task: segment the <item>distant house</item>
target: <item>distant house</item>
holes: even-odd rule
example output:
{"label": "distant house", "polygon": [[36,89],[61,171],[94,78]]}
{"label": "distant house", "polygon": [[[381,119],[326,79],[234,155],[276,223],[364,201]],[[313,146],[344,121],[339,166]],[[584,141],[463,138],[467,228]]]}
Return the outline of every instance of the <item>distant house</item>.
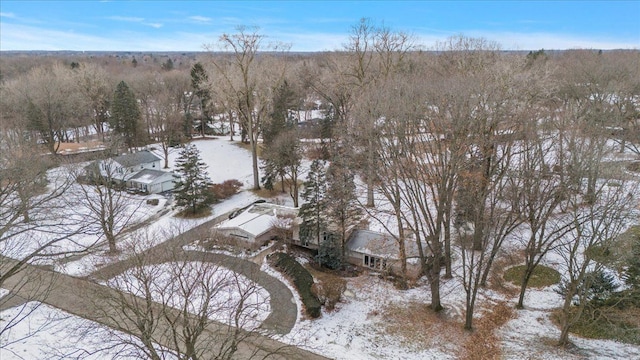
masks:
{"label": "distant house", "polygon": [[174,189],[177,177],[174,173],[161,171],[161,159],[157,156],[149,151],[139,151],[141,152],[127,154],[104,160],[94,162],[85,167],[85,173],[89,179],[97,180],[97,178],[108,179],[125,185],[130,188],[147,193],[158,193]]}
{"label": "distant house", "polygon": [[99,153],[105,152],[108,148],[102,142],[98,141],[88,141],[90,142],[74,143],[63,143],[57,142],[55,146],[58,152],[58,155],[67,156],[72,156],[84,154]]}
{"label": "distant house", "polygon": [[[139,171],[146,169],[152,169],[159,170],[161,167],[161,158],[160,158],[148,150],[127,154],[108,159],[112,161],[115,171],[115,173],[124,178],[129,178]],[[103,167],[107,165],[106,161],[103,165]]]}
{"label": "distant house", "polygon": [[149,151],[140,151],[140,152],[121,155],[116,157],[98,161],[95,165],[91,164],[92,168],[97,166],[100,173],[100,176],[123,183],[127,182],[132,177],[140,171],[146,169],[152,169],[159,170],[161,167],[161,159],[157,156]]}
{"label": "distant house", "polygon": [[224,221],[216,226],[213,230],[223,235],[252,248],[258,248],[270,240],[279,236],[283,228],[287,228],[289,232],[294,225],[294,219],[298,212],[297,208],[287,207],[269,203],[258,203],[250,206],[245,210],[230,219]]}
{"label": "distant house", "polygon": [[[377,270],[387,270],[397,274],[401,273],[401,263],[399,254],[398,243],[391,235],[369,230],[355,230],[351,235],[347,243],[347,261],[354,265]],[[405,246],[407,259],[407,275],[411,277],[418,277],[421,271],[418,259],[418,250],[414,240],[406,239]],[[427,248],[425,243],[424,250]]]}
{"label": "distant house", "polygon": [[153,194],[173,190],[175,186],[177,175],[173,173],[150,169],[144,169],[131,176],[127,181],[127,187],[135,189],[145,193]]}

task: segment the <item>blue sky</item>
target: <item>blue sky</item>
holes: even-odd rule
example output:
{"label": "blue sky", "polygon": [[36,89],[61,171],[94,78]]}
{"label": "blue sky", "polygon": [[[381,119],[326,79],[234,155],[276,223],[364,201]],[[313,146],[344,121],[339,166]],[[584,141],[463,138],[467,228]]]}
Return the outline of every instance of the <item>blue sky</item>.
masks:
{"label": "blue sky", "polygon": [[462,34],[497,41],[503,48],[520,50],[589,48],[600,49],[629,48],[640,49],[640,1],[378,1],[127,1],[123,0],[83,1],[32,1],[0,0],[0,50],[92,50],[115,51],[202,51],[204,44],[213,44],[222,33],[234,32],[238,25],[256,26],[270,39],[290,43],[293,51],[339,50],[346,41],[350,28],[365,16],[376,23],[383,23],[390,28],[412,34],[419,43],[428,48],[452,35]]}

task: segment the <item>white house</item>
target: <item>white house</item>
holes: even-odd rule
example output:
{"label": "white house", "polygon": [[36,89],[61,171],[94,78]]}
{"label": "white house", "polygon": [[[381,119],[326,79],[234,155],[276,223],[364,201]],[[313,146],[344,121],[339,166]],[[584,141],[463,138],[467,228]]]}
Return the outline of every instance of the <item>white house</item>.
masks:
{"label": "white house", "polygon": [[104,161],[101,165],[101,171],[104,171],[114,175],[112,177],[124,180],[126,181],[140,171],[146,169],[160,170],[161,166],[161,159],[150,151],[145,150],[139,152],[126,154]]}
{"label": "white house", "polygon": [[137,172],[127,180],[127,186],[149,194],[159,193],[172,190],[175,188],[175,183],[177,179],[177,175],[173,173],[150,169],[144,169]]}
{"label": "white house", "polygon": [[294,219],[298,212],[297,208],[287,207],[269,203],[258,203],[250,206],[233,218],[223,221],[214,228],[215,231],[225,236],[248,245],[252,248],[257,248],[275,237],[279,235],[280,229],[289,228],[293,226]]}
{"label": "white house", "polygon": [[126,184],[127,187],[136,189],[142,192],[151,193],[158,193],[175,189],[177,177],[174,173],[161,171],[161,159],[157,156],[149,151],[144,150],[136,153],[127,154],[100,161],[94,162],[84,168],[87,177],[95,179],[99,177]]}

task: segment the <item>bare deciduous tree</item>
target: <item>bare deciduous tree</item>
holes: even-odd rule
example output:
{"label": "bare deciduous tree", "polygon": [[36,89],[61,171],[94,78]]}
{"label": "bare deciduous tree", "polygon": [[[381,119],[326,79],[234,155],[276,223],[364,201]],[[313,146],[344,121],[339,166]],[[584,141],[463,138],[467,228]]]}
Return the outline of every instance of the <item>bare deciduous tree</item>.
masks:
{"label": "bare deciduous tree", "polygon": [[230,96],[226,103],[235,110],[246,134],[251,148],[254,189],[260,189],[260,183],[257,151],[258,147],[258,140],[261,130],[262,122],[267,118],[270,111],[270,104],[275,87],[281,83],[285,73],[285,63],[273,58],[262,51],[276,52],[287,51],[289,47],[283,44],[267,44],[263,43],[265,36],[259,33],[257,29],[250,30],[244,27],[239,27],[237,33],[231,34],[223,34],[219,40],[220,46],[226,53],[220,56],[212,56],[210,62],[213,66],[214,78],[220,78],[222,82],[212,85],[211,91],[223,100],[225,96]]}
{"label": "bare deciduous tree", "polygon": [[[50,158],[42,156],[40,148],[23,140],[21,123],[15,123],[6,117],[8,113],[3,110],[0,121],[0,286],[11,293],[0,298],[0,308],[12,306],[20,306],[11,318],[4,318],[0,327],[0,337],[4,338],[5,334],[31,314],[39,306],[24,306],[24,303],[34,300],[41,301],[46,298],[55,275],[45,276],[30,270],[29,264],[51,264],[55,259],[79,253],[87,249],[83,246],[69,246],[75,235],[83,231],[83,222],[79,219],[66,216],[67,206],[64,200],[73,181],[66,168],[62,167],[52,171],[47,171],[52,164]],[[0,341],[0,348],[8,345],[4,341]]]}
{"label": "bare deciduous tree", "polygon": [[103,160],[89,165],[85,170],[85,174],[76,174],[76,178],[79,183],[79,192],[69,205],[75,207],[86,220],[94,228],[93,232],[106,238],[110,253],[117,253],[117,239],[131,223],[141,203],[140,199],[134,200],[124,191],[127,174],[119,173],[115,162],[108,160]]}
{"label": "bare deciduous tree", "polygon": [[587,275],[591,272],[601,270],[604,265],[594,260],[594,255],[610,246],[616,238],[626,227],[630,218],[634,215],[633,210],[633,192],[638,187],[622,182],[612,184],[605,179],[598,179],[594,193],[595,199],[591,198],[587,199],[585,195],[575,194],[569,198],[569,210],[566,216],[573,225],[573,229],[563,240],[561,245],[557,247],[556,252],[563,258],[566,269],[566,291],[560,318],[561,333],[558,342],[562,346],[569,344],[569,332],[583,314],[588,298],[591,280]]}
{"label": "bare deciduous tree", "polygon": [[[106,347],[126,346],[126,354],[153,359],[175,358],[180,359],[200,359],[265,358],[286,350],[286,346],[268,340],[256,334],[263,318],[269,312],[269,295],[262,287],[245,277],[211,262],[204,254],[201,260],[184,261],[175,253],[160,255],[166,259],[160,264],[156,259],[159,254],[143,250],[145,239],[138,239],[133,247],[133,256],[129,261],[131,268],[108,280],[106,284],[120,291],[106,290],[101,296],[104,300],[96,304],[100,317],[112,324],[117,324],[117,332],[111,331],[111,336],[103,341]],[[84,332],[96,330],[95,323],[92,328],[80,330]]]}
{"label": "bare deciduous tree", "polygon": [[16,101],[22,111],[22,117],[34,136],[42,141],[52,154],[56,154],[61,142],[69,142],[73,140],[78,140],[78,128],[84,125],[89,111],[88,107],[76,85],[71,70],[58,63],[49,68],[37,67],[7,86],[16,97]]}

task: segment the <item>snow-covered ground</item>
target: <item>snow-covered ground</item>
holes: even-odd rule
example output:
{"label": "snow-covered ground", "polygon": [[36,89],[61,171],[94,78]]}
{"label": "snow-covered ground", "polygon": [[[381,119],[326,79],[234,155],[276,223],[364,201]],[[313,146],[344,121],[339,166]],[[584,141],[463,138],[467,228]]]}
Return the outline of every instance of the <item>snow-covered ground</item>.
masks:
{"label": "snow-covered ground", "polygon": [[[248,186],[252,185],[252,158],[250,152],[238,145],[240,143],[229,141],[227,137],[220,137],[195,140],[191,142],[200,151],[200,155],[203,161],[208,167],[208,174],[213,183],[221,183],[226,180],[236,179]],[[174,170],[175,161],[179,156],[180,150],[176,149],[169,154],[169,170]],[[157,149],[153,152],[163,159],[164,157],[159,147],[149,146]]]}
{"label": "snow-covered ground", "polygon": [[[102,328],[91,327],[91,333],[83,337],[83,330],[88,325],[89,321],[44,304],[30,302],[23,305],[6,310],[0,313],[0,328],[4,327],[3,322],[8,321],[23,311],[31,311],[28,317],[19,322],[9,330],[4,332],[0,336],[0,359],[5,360],[67,359],[77,359],[96,360],[116,358],[126,360],[133,360],[140,358],[132,353],[133,349],[126,346],[118,346],[111,348],[105,348],[106,344],[104,340],[111,336],[110,331]],[[119,337],[124,338],[128,336],[120,332]],[[130,341],[137,341],[132,337]]]}
{"label": "snow-covered ground", "polygon": [[[439,359],[456,358],[466,335],[461,331],[457,338],[447,338],[441,323],[425,330],[422,343],[416,343],[388,332],[389,319],[386,315],[388,309],[403,309],[418,304],[428,304],[430,300],[429,286],[421,281],[416,288],[404,291],[395,289],[392,284],[374,275],[365,274],[358,277],[346,279],[348,290],[333,312],[323,312],[322,318],[311,320],[300,314],[292,332],[280,340],[304,347],[330,358],[341,359]],[[569,352],[554,345],[560,331],[550,318],[551,310],[560,306],[562,298],[551,287],[528,291],[524,310],[515,310],[515,316],[497,331],[504,359],[520,359],[524,358],[551,359],[566,358],[629,359],[640,358],[640,347],[610,341],[585,339],[570,335],[577,348]],[[144,236],[149,241],[144,246],[153,246],[180,232],[187,230],[234,209],[245,206],[259,198],[247,188],[252,186],[251,157],[249,152],[224,138],[192,141],[200,151],[204,162],[209,166],[209,174],[214,183],[236,178],[245,184],[244,190],[224,202],[214,205],[210,216],[198,219],[177,219],[169,201],[161,204],[139,216],[137,220],[151,219],[149,226],[129,234],[121,240],[122,247]],[[11,344],[0,350],[0,359],[46,359],[52,346],[63,348],[76,345],[80,348],[89,351],[99,346],[99,338],[89,338],[76,344],[65,329],[77,328],[84,320],[46,306],[40,306],[29,318],[11,331]],[[464,312],[464,291],[459,278],[443,281],[441,293],[446,323],[461,330]],[[59,270],[79,277],[91,273],[98,265],[117,260],[99,252],[55,267]],[[479,294],[477,316],[497,302],[506,302],[514,306],[515,299],[504,294],[482,289]],[[552,254],[542,263],[558,269],[561,260]],[[49,318],[63,318],[42,329],[35,336],[29,336],[31,331],[46,323]],[[286,282],[279,273],[264,265],[264,270]],[[5,319],[18,309],[1,311],[0,316]],[[92,359],[112,358],[109,354],[102,353]],[[179,152],[173,152],[170,156],[171,167]],[[286,195],[279,200],[287,205],[292,204]],[[516,234],[508,241],[517,242]],[[4,337],[1,344],[10,344]],[[297,299],[299,310],[302,303]],[[128,256],[124,252],[119,258]]]}
{"label": "snow-covered ground", "polygon": [[[460,282],[455,279],[445,281],[442,288],[445,324],[437,323],[432,327],[424,330],[423,341],[410,341],[400,336],[394,336],[385,331],[389,319],[385,316],[385,312],[409,307],[413,304],[428,304],[430,300],[428,285],[424,283],[415,288],[404,291],[395,289],[391,283],[371,274],[365,274],[358,277],[347,279],[347,291],[333,312],[323,311],[322,317],[314,320],[305,319],[301,313],[292,332],[280,340],[317,352],[332,359],[347,360],[370,359],[458,359],[464,341],[468,341],[468,334],[462,330],[464,311],[464,291]],[[525,310],[514,310],[516,316],[496,331],[499,338],[503,359],[640,359],[640,347],[609,340],[584,339],[571,334],[575,349],[565,350],[555,346],[560,333],[559,328],[551,321],[551,311],[562,305],[562,297],[551,288],[531,289],[525,297]],[[488,305],[506,301],[509,306],[515,306],[517,299],[489,290],[481,290],[477,313],[481,313]],[[296,295],[295,289],[276,271],[265,264],[262,269],[287,283]],[[301,308],[301,300],[297,297],[298,308]],[[422,314],[414,314],[418,319]],[[423,311],[429,311],[425,305]]]}
{"label": "snow-covered ground", "polygon": [[[187,309],[190,313],[205,315],[209,318],[223,323],[231,325],[237,320],[245,330],[256,330],[270,313],[270,296],[266,290],[241,274],[236,274],[229,270],[209,263],[195,262],[184,262],[182,263],[168,263],[144,267],[135,271],[130,270],[108,281],[107,285],[135,295],[141,297],[146,297],[146,291],[150,292],[153,300],[157,302],[176,309]],[[239,303],[244,304],[240,309],[236,308]]]}

